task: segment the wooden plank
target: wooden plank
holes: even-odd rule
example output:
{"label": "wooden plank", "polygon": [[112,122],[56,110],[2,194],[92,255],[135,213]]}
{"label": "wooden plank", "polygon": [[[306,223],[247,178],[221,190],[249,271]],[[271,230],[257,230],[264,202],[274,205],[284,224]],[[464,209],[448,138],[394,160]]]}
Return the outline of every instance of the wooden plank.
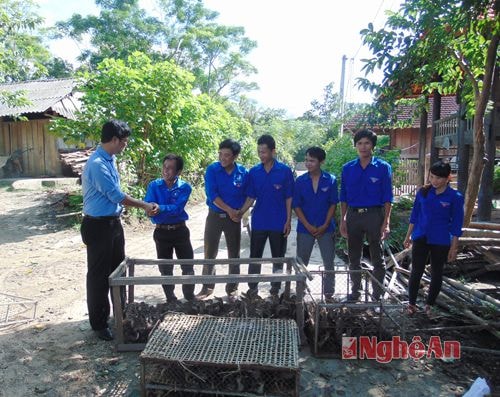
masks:
{"label": "wooden plank", "polygon": [[9,127],[8,123],[4,122],[0,122],[0,155],[4,156],[8,156],[10,153],[9,149],[10,145],[10,140]]}
{"label": "wooden plank", "polygon": [[48,126],[49,120],[43,120],[43,133],[45,140],[45,157],[46,173],[52,176],[58,176],[62,175],[61,167],[57,145],[57,138],[52,134],[48,133]]}
{"label": "wooden plank", "polygon": [[36,162],[32,150],[30,150],[33,146],[33,128],[31,122],[27,122],[23,127],[22,135],[23,139],[23,145],[22,150],[24,151],[23,156],[23,160],[24,174],[27,176],[34,176],[36,175],[34,171],[36,166]]}
{"label": "wooden plank", "polygon": [[469,224],[469,228],[480,229],[493,230],[500,231],[500,224],[496,223],[480,222],[472,222]]}
{"label": "wooden plank", "polygon": [[36,161],[36,167],[34,171],[36,176],[40,176],[45,175],[45,142],[43,138],[43,129],[37,124],[34,129],[33,140],[33,156]]}

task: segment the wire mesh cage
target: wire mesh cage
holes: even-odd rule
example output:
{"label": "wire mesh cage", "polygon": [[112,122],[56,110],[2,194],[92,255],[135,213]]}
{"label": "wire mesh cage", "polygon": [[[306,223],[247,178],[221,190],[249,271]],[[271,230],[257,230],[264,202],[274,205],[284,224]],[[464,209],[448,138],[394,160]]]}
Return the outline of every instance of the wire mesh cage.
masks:
{"label": "wire mesh cage", "polygon": [[247,318],[228,318],[205,316],[193,316],[176,313],[169,313],[153,332],[140,357],[141,363],[141,385],[143,395],[158,395],[159,391],[180,391],[204,394],[239,395],[297,396],[300,377],[298,358],[299,336],[297,325],[293,320]]}
{"label": "wire mesh cage", "polygon": [[0,293],[0,327],[34,320],[36,313],[37,301],[8,294]]}
{"label": "wire mesh cage", "polygon": [[[352,271],[348,270],[324,271],[310,271],[313,278],[308,284],[305,306],[306,310],[306,333],[312,352],[316,356],[337,358],[341,356],[343,338],[357,338],[361,336],[376,337],[381,340],[385,340],[397,335],[404,337],[406,330],[406,318],[403,313],[403,303],[395,296],[389,292],[385,286],[378,282],[369,270]],[[352,293],[352,276],[360,278],[362,290],[354,299]],[[380,297],[376,298],[373,292],[374,287],[379,289]]]}

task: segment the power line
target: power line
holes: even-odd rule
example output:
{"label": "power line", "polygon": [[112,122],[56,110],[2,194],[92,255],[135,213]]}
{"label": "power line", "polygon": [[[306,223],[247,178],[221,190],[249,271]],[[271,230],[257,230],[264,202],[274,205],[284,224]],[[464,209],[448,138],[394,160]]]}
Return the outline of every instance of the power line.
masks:
{"label": "power line", "polygon": [[[371,23],[375,22],[375,21],[377,18],[379,13],[382,8],[383,4],[384,4],[385,0],[381,0],[381,1],[375,15],[372,19],[372,21]],[[363,45],[363,43],[361,43],[356,52],[352,58],[356,58],[359,52]]]}

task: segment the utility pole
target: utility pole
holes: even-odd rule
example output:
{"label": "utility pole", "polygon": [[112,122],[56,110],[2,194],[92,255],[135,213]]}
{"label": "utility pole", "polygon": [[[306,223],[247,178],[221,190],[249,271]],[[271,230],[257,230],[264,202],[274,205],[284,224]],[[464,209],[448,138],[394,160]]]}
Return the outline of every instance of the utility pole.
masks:
{"label": "utility pole", "polygon": [[340,85],[339,95],[340,97],[340,115],[342,123],[341,122],[340,132],[340,136],[344,135],[343,134],[343,121],[345,105],[345,95],[344,91],[345,77],[345,66],[347,58],[346,55],[343,55],[342,60],[341,76]]}

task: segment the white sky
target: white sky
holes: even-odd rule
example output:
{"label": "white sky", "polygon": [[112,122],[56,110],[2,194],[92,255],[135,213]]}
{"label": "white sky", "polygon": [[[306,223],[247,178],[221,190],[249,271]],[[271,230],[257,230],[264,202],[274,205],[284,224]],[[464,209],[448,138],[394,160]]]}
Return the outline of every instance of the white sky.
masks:
{"label": "white sky", "polygon": [[[244,27],[246,36],[257,42],[258,46],[249,56],[249,60],[258,70],[258,74],[252,79],[258,83],[260,90],[247,95],[258,101],[261,106],[286,109],[290,116],[299,116],[310,108],[310,101],[321,98],[325,86],[333,81],[337,92],[340,87],[342,56],[347,55],[345,82],[345,90],[346,100],[350,102],[372,102],[370,94],[356,89],[355,84],[356,77],[363,76],[361,59],[369,57],[370,53],[366,47],[362,46],[359,31],[367,27],[368,23],[373,22],[376,29],[383,27],[386,18],[384,10],[398,8],[401,0],[204,0],[205,7],[220,12],[218,23]],[[93,0],[38,0],[41,14],[49,25],[55,21],[68,19],[73,13],[97,13],[97,7]],[[60,40],[52,44],[51,49],[55,54],[71,61],[79,52],[79,48],[70,40]],[[152,0],[141,0],[142,6],[151,9]]]}

